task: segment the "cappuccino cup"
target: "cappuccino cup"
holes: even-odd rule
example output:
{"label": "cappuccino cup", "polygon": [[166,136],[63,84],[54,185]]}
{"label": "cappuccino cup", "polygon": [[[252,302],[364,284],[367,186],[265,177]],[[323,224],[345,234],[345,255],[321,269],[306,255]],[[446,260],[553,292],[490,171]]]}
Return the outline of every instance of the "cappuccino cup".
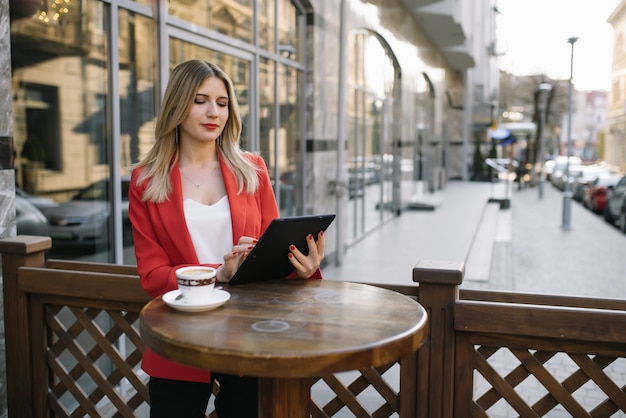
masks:
{"label": "cappuccino cup", "polygon": [[207,301],[211,295],[215,287],[217,269],[206,266],[189,266],[177,269],[176,274],[178,287],[181,293],[183,301],[192,304],[199,304]]}

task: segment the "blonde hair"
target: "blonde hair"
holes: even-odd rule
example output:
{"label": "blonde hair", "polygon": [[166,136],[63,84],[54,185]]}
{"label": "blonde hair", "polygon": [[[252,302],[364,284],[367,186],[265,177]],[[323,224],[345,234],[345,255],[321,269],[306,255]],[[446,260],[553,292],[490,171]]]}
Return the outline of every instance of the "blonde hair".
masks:
{"label": "blonde hair", "polygon": [[209,77],[217,77],[224,82],[228,95],[229,116],[220,139],[216,141],[216,145],[228,167],[235,173],[239,194],[245,189],[248,194],[252,194],[257,190],[259,183],[258,170],[261,168],[256,166],[244,155],[248,153],[241,149],[239,142],[242,126],[242,120],[232,81],[224,71],[214,64],[200,60],[191,60],[182,63],[175,67],[171,74],[160,111],[156,121],[155,134],[155,144],[148,153],[134,168],[143,168],[137,180],[138,184],[148,180],[148,185],[143,196],[143,200],[158,203],[165,201],[172,191],[170,175],[174,161],[178,158],[179,149],[178,140],[178,127],[189,114],[200,85]]}

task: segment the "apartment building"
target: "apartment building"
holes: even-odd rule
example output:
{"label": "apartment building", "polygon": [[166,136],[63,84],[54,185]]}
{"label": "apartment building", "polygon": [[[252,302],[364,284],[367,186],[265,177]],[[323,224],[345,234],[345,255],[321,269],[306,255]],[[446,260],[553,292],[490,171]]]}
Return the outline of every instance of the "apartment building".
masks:
{"label": "apartment building", "polygon": [[611,14],[607,20],[613,28],[613,35],[614,39],[612,69],[611,68],[612,80],[611,89],[608,96],[607,117],[607,123],[608,127],[604,152],[604,158],[606,162],[622,169],[626,171],[626,1],[622,1]]}

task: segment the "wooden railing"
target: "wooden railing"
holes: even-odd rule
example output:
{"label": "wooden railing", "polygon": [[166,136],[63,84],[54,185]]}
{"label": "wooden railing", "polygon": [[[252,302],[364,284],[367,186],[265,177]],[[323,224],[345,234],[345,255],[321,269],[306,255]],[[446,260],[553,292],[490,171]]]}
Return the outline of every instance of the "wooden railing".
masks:
{"label": "wooden railing", "polygon": [[419,352],[418,393],[418,417],[540,417],[544,416],[609,417],[620,411],[626,414],[626,301],[618,300],[471,290],[458,290],[462,280],[462,268],[444,263],[429,263],[420,266],[419,262],[413,273],[413,280],[420,283],[419,300],[431,315],[430,342]]}
{"label": "wooden railing", "polygon": [[[580,416],[605,417],[626,409],[624,386],[626,379],[626,301],[483,291],[459,290],[464,271],[463,263],[419,261],[412,271],[415,283],[404,286],[380,285],[417,299],[429,312],[429,336],[425,345],[415,354],[384,367],[319,378],[312,392],[311,417],[347,416],[370,417],[439,417]],[[139,368],[143,350],[137,321],[140,310],[149,298],[142,290],[134,267],[44,259],[44,251],[51,247],[49,238],[22,236],[1,241],[4,295],[8,405],[10,417],[77,416],[106,417],[148,417],[149,400],[146,388],[147,377]]]}

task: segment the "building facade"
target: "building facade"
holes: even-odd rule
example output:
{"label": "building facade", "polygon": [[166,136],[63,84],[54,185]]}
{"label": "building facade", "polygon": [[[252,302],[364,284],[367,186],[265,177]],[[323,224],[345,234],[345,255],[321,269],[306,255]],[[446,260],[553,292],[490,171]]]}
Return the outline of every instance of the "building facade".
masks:
{"label": "building facade", "polygon": [[[466,178],[470,148],[467,141],[475,127],[490,123],[496,89],[494,5],[487,0],[406,2],[395,0],[373,3],[347,0],[312,1],[256,0],[88,1],[84,2],[0,0],[4,27],[2,42],[11,47],[8,56],[3,48],[3,97],[11,98],[2,122],[5,147],[12,150],[3,167],[13,171],[2,181],[28,193],[51,199],[62,208],[47,212],[54,248],[65,249],[58,255],[73,257],[72,245],[82,251],[94,245],[96,261],[134,263],[129,247],[124,182],[133,166],[152,146],[155,116],[170,70],[185,59],[198,58],[218,63],[233,79],[244,117],[243,148],[263,154],[269,168],[282,216],[329,212],[337,212],[340,221],[330,231],[328,254],[340,254],[354,241],[389,218],[398,215],[415,190],[416,181],[426,183],[431,191],[444,187],[448,178]],[[74,213],[67,203],[78,191],[104,186],[105,209],[88,214]],[[62,227],[82,221],[88,232]],[[11,217],[3,220],[7,236],[12,229]]]}
{"label": "building facade", "polygon": [[607,20],[613,28],[613,58],[611,71],[612,83],[608,98],[607,122],[608,128],[606,138],[606,143],[604,149],[604,158],[606,162],[621,169],[626,172],[626,1],[621,1],[620,3],[612,13]]}
{"label": "building facade", "polygon": [[[353,0],[84,0],[0,0],[0,238],[22,233],[51,235],[53,242],[52,256],[114,263],[135,264],[126,199],[129,172],[153,144],[155,119],[170,71],[182,61],[194,58],[215,62],[232,77],[245,122],[241,146],[264,156],[282,216],[337,212],[337,220],[327,232],[327,261],[339,263],[351,244],[400,212],[420,187],[431,190],[443,189],[449,178],[467,178],[472,136],[491,124],[498,85],[495,48],[495,0],[384,0],[376,2]],[[0,417],[6,412],[4,398],[0,398]]]}

